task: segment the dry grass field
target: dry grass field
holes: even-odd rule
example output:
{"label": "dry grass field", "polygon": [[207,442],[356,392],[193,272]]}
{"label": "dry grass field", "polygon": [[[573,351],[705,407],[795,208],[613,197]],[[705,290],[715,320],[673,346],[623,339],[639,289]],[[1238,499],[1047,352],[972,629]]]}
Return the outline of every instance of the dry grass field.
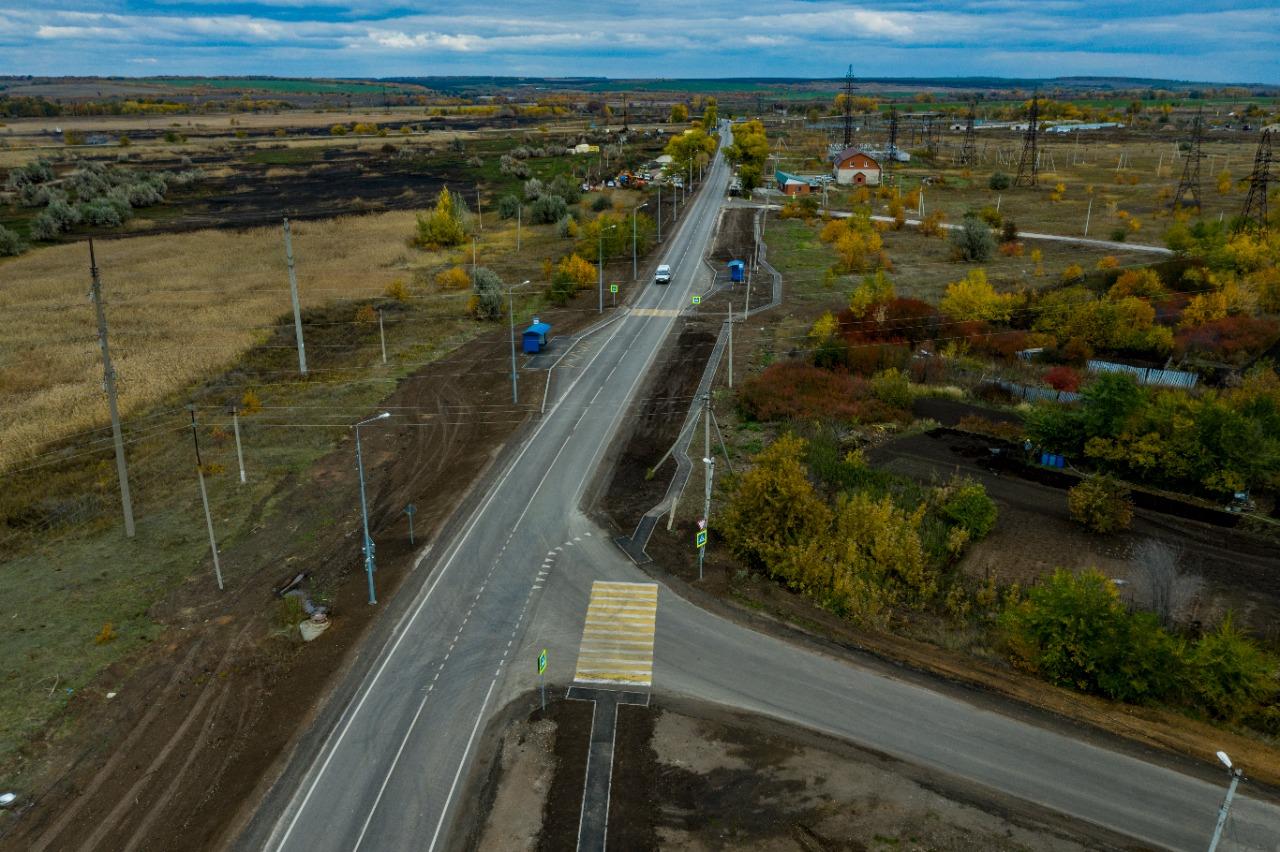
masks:
{"label": "dry grass field", "polygon": [[[95,247],[104,287],[113,361],[120,376],[120,402],[126,419],[198,380],[227,368],[248,347],[265,339],[273,326],[288,321],[291,299],[280,227],[233,231],[206,231],[99,241]],[[11,320],[0,342],[0,419],[0,470],[29,458],[47,444],[106,424],[107,416],[93,306],[86,298],[89,287],[88,250],[81,243],[48,247],[0,264],[0,313]],[[293,223],[293,246],[303,307],[383,295],[392,281],[403,280],[415,299],[436,300],[450,315],[461,315],[467,294],[438,294],[432,281],[435,271],[453,263],[470,263],[470,246],[450,252],[423,252],[407,244],[415,225],[412,211]],[[505,276],[530,276],[543,259],[570,250],[546,228],[524,228],[523,254],[514,256],[515,227],[499,227],[495,220],[479,235],[479,260]]]}

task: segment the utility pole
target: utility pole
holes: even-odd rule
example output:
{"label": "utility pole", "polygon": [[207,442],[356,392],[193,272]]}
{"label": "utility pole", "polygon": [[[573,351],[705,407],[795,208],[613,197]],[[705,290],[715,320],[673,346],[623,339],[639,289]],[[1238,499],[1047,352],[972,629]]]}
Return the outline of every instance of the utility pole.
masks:
{"label": "utility pole", "polygon": [[477,220],[478,230],[483,231],[482,206],[482,202],[479,185],[477,184],[475,189],[477,202]]}
{"label": "utility pole", "polygon": [[474,289],[476,279],[477,263],[477,241],[475,236],[473,236],[473,253],[472,276],[472,284]]}
{"label": "utility pole", "polygon": [[301,320],[300,307],[296,274],[291,244],[291,233],[289,221],[287,217],[283,219],[283,231],[290,286],[300,373],[304,376],[308,375],[307,371],[304,340]]}
{"label": "utility pole", "polygon": [[971,166],[975,164],[977,157],[975,134],[976,100],[970,100],[970,107],[967,117],[963,144],[960,157],[960,165],[965,166]]}
{"label": "utility pole", "polygon": [[[713,484],[715,460],[711,454],[710,435],[711,413],[710,392],[704,395],[704,455],[705,477],[703,521],[709,531],[710,504]],[[705,551],[705,546],[699,549],[699,580],[703,580],[703,563]]]}
{"label": "utility pole", "polygon": [[517,214],[517,247],[516,245],[517,254],[519,254],[521,249],[522,211],[523,204],[522,203],[518,205]]}
{"label": "utility pole", "polygon": [[240,432],[238,420],[238,407],[233,407],[233,429],[235,441],[240,481],[242,485],[247,482],[244,465]]}
{"label": "utility pole", "polygon": [[661,231],[662,223],[661,199],[662,200],[661,186],[659,186],[657,196],[657,240],[660,245],[662,242],[662,233]]}
{"label": "utility pole", "polygon": [[[509,317],[510,339],[511,369],[513,404],[518,404],[518,379],[514,328],[513,287],[509,287]],[[519,286],[524,286],[530,283],[528,279]]]}
{"label": "utility pole", "polygon": [[731,390],[733,386],[733,315],[731,299],[728,304],[728,386]]}
{"label": "utility pole", "polygon": [[[598,313],[602,314],[603,310],[603,234],[606,228],[602,226],[598,228]],[[617,224],[608,226],[607,230],[615,229]]]}
{"label": "utility pole", "polygon": [[382,362],[385,366],[387,362],[387,356],[385,340],[383,317],[383,312],[380,307],[378,310],[378,319]]}
{"label": "utility pole", "polygon": [[1084,227],[1083,235],[1087,237],[1091,218],[1091,211],[1093,200],[1092,195],[1089,199]]}
{"label": "utility pole", "polygon": [[206,521],[217,584],[220,591],[224,588],[220,567],[217,544],[214,532],[203,474],[203,470],[198,439],[197,425],[194,405],[189,405],[188,409],[190,414],[193,439],[196,455],[198,482]]}
{"label": "utility pole", "polygon": [[633,260],[633,282],[638,280],[637,217],[639,206],[633,208],[632,214]]}
{"label": "utility pole", "polygon": [[95,306],[98,336],[103,359],[104,377],[104,386],[107,396],[125,525],[126,536],[131,539],[135,534],[135,528],[124,446],[117,399],[116,376],[109,352],[107,324],[101,290],[101,284],[92,239],[89,239],[91,284],[90,298]]}

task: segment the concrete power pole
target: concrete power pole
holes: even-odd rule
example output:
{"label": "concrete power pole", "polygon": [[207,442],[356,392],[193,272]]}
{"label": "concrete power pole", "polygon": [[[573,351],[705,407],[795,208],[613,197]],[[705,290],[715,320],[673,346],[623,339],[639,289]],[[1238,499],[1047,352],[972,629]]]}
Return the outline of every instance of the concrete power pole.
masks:
{"label": "concrete power pole", "polygon": [[300,373],[304,376],[308,375],[307,371],[304,340],[300,312],[300,307],[296,274],[291,244],[291,232],[289,222],[286,216],[283,221],[284,240],[289,277]]}
{"label": "concrete power pole", "polygon": [[[715,461],[711,453],[711,445],[710,441],[712,412],[711,407],[710,392],[704,394],[704,456],[705,474],[703,520],[709,532],[709,520]],[[703,560],[705,552],[705,547],[699,549],[699,580],[703,580]]]}
{"label": "concrete power pole", "polygon": [[217,546],[203,474],[203,468],[200,454],[195,409],[193,404],[189,409],[191,420],[191,425],[196,456],[196,460],[199,488],[205,516],[217,584],[220,591],[224,589],[223,580],[221,573]]}
{"label": "concrete power pole", "polygon": [[117,399],[116,376],[109,353],[107,324],[101,290],[101,286],[92,239],[89,243],[91,262],[91,288],[90,297],[95,306],[98,335],[103,358],[104,376],[104,387],[107,395],[125,525],[126,536],[131,539],[135,534],[135,528],[124,447]]}

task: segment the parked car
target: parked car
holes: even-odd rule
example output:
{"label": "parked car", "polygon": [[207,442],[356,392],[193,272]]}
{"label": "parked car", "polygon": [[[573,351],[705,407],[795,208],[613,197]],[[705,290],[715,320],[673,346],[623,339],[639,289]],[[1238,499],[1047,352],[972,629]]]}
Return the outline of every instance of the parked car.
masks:
{"label": "parked car", "polygon": [[670,265],[666,264],[662,264],[657,267],[655,278],[655,284],[669,284],[672,278],[672,273]]}

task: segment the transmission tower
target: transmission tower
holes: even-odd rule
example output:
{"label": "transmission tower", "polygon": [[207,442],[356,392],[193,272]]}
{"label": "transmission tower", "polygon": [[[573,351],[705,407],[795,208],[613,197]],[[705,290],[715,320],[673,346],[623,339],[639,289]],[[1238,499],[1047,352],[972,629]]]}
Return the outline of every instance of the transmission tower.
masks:
{"label": "transmission tower", "polygon": [[959,161],[961,166],[971,166],[976,164],[977,156],[975,134],[976,101],[971,101],[966,123],[964,139]]}
{"label": "transmission tower", "polygon": [[924,144],[927,154],[931,157],[936,155],[937,151],[937,126],[936,122],[937,116],[927,114],[924,118],[923,132],[924,136]]}
{"label": "transmission tower", "polygon": [[889,122],[889,134],[887,152],[889,169],[893,170],[896,162],[897,148],[898,124],[898,118],[896,110],[896,106],[891,106]]}
{"label": "transmission tower", "polygon": [[1193,121],[1190,148],[1185,159],[1183,172],[1173,200],[1173,208],[1194,206],[1198,211],[1201,207],[1200,190],[1200,180],[1202,152],[1203,120],[1202,110],[1198,110]]}
{"label": "transmission tower", "polygon": [[1272,152],[1272,131],[1268,129],[1263,132],[1255,156],[1253,170],[1250,176],[1249,190],[1244,206],[1242,216],[1248,226],[1253,226],[1260,230],[1266,227],[1268,219],[1268,199],[1269,183],[1274,179],[1271,174]]}
{"label": "transmission tower", "polygon": [[1028,126],[1024,138],[1024,143],[1019,163],[1018,171],[1014,185],[1020,187],[1035,187],[1038,182],[1038,95],[1033,94],[1029,112]]}
{"label": "transmission tower", "polygon": [[843,120],[843,147],[846,149],[852,146],[853,134],[853,105],[854,77],[850,63],[845,79],[844,87]]}

